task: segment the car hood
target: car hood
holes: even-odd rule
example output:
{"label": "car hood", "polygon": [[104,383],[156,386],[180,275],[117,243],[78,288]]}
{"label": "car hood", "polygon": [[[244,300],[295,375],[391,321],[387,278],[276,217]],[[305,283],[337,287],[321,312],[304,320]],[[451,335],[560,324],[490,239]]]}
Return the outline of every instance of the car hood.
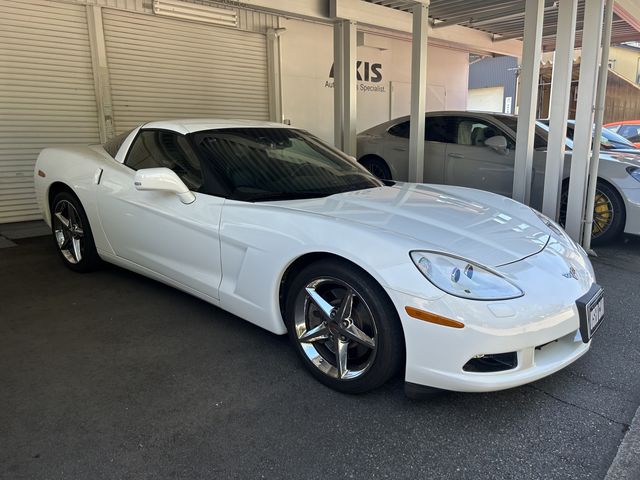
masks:
{"label": "car hood", "polygon": [[623,150],[609,150],[605,151],[601,150],[600,153],[600,160],[610,160],[627,163],[634,166],[640,167],[640,156],[638,153],[631,150],[627,151]]}
{"label": "car hood", "polygon": [[549,238],[550,230],[529,207],[502,196],[468,188],[448,186],[399,183],[393,186],[342,193],[323,198],[270,202],[283,208],[327,216],[345,221],[361,224],[415,240],[415,249],[428,249],[452,253],[488,266],[498,266],[514,262],[537,253],[543,249]]}

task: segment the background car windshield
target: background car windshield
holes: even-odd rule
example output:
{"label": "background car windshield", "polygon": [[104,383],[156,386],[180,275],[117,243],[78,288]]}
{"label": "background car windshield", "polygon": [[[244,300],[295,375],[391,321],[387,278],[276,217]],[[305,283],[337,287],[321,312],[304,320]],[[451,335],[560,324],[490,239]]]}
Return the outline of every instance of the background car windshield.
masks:
{"label": "background car windshield", "polygon": [[632,142],[620,135],[605,128],[604,127],[602,131],[602,135],[601,144],[606,148],[609,144],[615,148],[629,148],[633,149],[637,147],[635,147]]}
{"label": "background car windshield", "polygon": [[233,128],[199,132],[193,135],[195,144],[205,161],[227,186],[233,199],[252,201],[321,197],[343,192],[378,187],[384,184],[353,161],[306,132],[287,128]]}

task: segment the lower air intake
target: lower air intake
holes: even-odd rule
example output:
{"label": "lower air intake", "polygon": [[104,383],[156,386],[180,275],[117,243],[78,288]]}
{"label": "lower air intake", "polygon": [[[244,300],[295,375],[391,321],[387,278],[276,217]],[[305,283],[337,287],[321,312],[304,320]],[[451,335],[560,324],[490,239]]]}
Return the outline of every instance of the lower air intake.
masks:
{"label": "lower air intake", "polygon": [[492,354],[488,354],[472,358],[463,366],[463,370],[469,372],[483,373],[488,372],[496,372],[509,370],[515,368],[517,365],[517,356],[516,352],[508,352],[510,353]]}

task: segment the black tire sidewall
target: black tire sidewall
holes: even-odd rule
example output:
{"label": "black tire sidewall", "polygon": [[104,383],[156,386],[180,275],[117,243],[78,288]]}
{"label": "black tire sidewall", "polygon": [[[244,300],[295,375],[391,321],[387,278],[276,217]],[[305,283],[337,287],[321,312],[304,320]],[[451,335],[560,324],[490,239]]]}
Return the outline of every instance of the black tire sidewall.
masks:
{"label": "black tire sidewall", "polygon": [[[313,263],[302,269],[288,285],[285,312],[285,321],[290,339],[298,355],[312,375],[325,385],[342,392],[355,394],[370,391],[384,384],[404,365],[404,338],[399,318],[396,310],[385,291],[372,277],[355,265],[331,259]],[[339,279],[351,285],[363,298],[371,310],[377,330],[375,361],[365,373],[355,379],[341,380],[327,376],[312,364],[302,349],[295,332],[295,303],[299,293],[312,279],[325,276]]]}
{"label": "black tire sidewall", "polygon": [[[52,229],[52,235],[55,247],[64,264],[69,268],[74,271],[83,273],[95,270],[100,265],[100,258],[97,253],[90,224],[87,216],[81,203],[77,197],[70,192],[64,191],[55,195],[51,205]],[[63,254],[58,246],[53,229],[54,222],[53,217],[57,204],[62,201],[67,201],[73,205],[81,218],[84,234],[83,238],[84,242],[83,249],[83,253],[81,261],[75,264],[68,261]]]}
{"label": "black tire sidewall", "polygon": [[371,166],[374,165],[379,168],[385,172],[385,177],[381,180],[391,180],[391,173],[389,168],[386,162],[382,159],[378,157],[364,157],[360,162],[370,173],[374,173],[371,170]]}

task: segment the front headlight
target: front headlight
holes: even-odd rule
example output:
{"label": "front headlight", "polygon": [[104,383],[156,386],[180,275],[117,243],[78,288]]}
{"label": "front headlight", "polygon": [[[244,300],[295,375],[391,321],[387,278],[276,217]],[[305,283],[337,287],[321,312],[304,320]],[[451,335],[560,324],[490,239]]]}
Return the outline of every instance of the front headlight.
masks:
{"label": "front headlight", "polygon": [[634,166],[630,166],[626,169],[630,176],[631,176],[636,180],[640,182],[640,168]]}
{"label": "front headlight", "polygon": [[503,300],[516,298],[522,296],[524,292],[508,280],[498,273],[471,261],[447,254],[427,251],[412,251],[410,255],[414,263],[420,271],[433,285],[447,293],[459,297],[475,300]]}

